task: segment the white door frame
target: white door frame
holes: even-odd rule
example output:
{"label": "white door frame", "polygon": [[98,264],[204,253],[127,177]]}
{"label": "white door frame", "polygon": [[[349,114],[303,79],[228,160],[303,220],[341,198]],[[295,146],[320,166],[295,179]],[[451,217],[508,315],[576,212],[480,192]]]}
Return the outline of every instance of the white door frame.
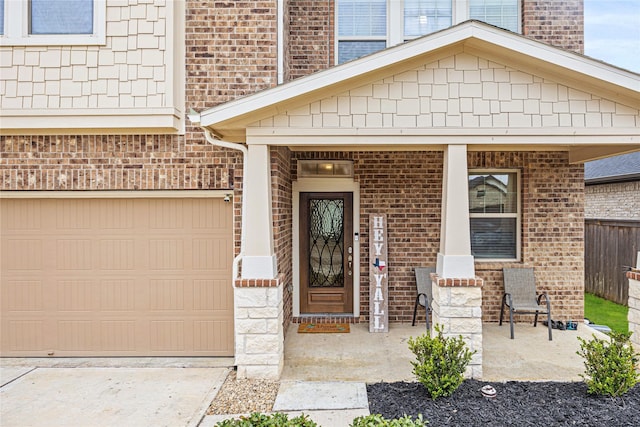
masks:
{"label": "white door frame", "polygon": [[300,264],[299,253],[300,249],[299,222],[300,209],[299,208],[299,198],[301,192],[349,192],[353,193],[353,253],[354,260],[353,279],[353,316],[357,318],[360,314],[360,249],[359,245],[360,227],[360,198],[359,183],[354,181],[350,178],[303,178],[293,182],[292,187],[293,224],[292,235],[293,244],[292,246],[293,274],[293,316],[296,317],[300,316]]}

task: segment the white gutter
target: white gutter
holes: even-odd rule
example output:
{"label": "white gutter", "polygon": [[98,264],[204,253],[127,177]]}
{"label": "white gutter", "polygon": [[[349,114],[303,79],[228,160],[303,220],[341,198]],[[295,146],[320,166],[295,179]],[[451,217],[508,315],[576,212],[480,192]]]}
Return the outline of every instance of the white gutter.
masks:
{"label": "white gutter", "polygon": [[[247,163],[247,159],[248,151],[247,147],[241,144],[225,141],[215,135],[208,129],[200,125],[200,114],[192,109],[189,110],[188,117],[192,124],[199,126],[203,129],[207,142],[213,145],[234,150],[241,151],[243,155],[243,181],[248,176]],[[239,264],[244,255],[245,241],[246,232],[245,234],[246,209],[244,201],[242,199],[241,216],[241,244],[239,254],[234,258],[232,266],[232,284],[235,288],[235,280],[239,278],[238,272],[239,270]]]}
{"label": "white gutter", "polygon": [[278,0],[277,5],[277,85],[284,83],[284,0]]}

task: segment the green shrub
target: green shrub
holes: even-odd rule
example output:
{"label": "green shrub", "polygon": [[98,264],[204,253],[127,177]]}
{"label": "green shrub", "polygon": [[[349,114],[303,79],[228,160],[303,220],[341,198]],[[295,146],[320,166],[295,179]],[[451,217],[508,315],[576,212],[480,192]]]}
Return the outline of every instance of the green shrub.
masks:
{"label": "green shrub", "polygon": [[354,419],[350,426],[351,427],[426,427],[427,421],[423,419],[421,414],[414,420],[408,415],[398,419],[387,420],[382,415],[376,414],[366,416],[362,416]]}
{"label": "green shrub", "polygon": [[600,339],[593,335],[593,340],[588,341],[578,337],[582,348],[576,353],[584,358],[585,373],[581,375],[588,387],[588,393],[609,396],[621,396],[628,391],[640,380],[640,376],[636,370],[638,360],[630,343],[631,333],[612,332],[609,336],[609,340],[605,339]]}
{"label": "green shrub", "polygon": [[287,414],[279,413],[275,413],[267,415],[260,413],[253,413],[248,416],[243,416],[238,419],[230,420],[225,420],[217,423],[215,427],[317,427],[317,424],[311,420],[308,416],[303,414],[294,418],[289,419]]}
{"label": "green shrub", "polygon": [[436,336],[432,337],[428,334],[420,336],[415,339],[409,338],[409,348],[416,355],[417,361],[412,363],[413,371],[419,382],[424,385],[432,399],[444,396],[450,396],[460,385],[464,379],[464,373],[474,353],[469,350],[463,340],[462,336],[454,337],[444,337],[442,333],[442,326],[435,324]]}

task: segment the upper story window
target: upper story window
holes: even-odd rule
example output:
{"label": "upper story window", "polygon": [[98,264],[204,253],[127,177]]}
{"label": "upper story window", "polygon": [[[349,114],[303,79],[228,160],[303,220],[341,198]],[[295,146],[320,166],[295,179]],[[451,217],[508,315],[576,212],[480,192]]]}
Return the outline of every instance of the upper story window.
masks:
{"label": "upper story window", "polygon": [[97,45],[105,43],[106,16],[106,0],[26,0],[22,1],[12,0],[0,0],[2,24],[0,34],[0,44],[5,45]]}
{"label": "upper story window", "polygon": [[520,214],[519,175],[518,171],[512,170],[494,170],[490,171],[470,171],[468,183],[470,222],[471,252],[474,257],[479,260],[505,260],[514,261],[520,259]]}
{"label": "upper story window", "polygon": [[520,9],[518,0],[469,0],[469,18],[483,21],[496,26],[507,29],[514,32],[519,32],[520,15],[519,13]]}
{"label": "upper story window", "polygon": [[447,28],[454,24],[470,19],[477,19],[515,32],[519,31],[520,14],[519,0],[336,0],[337,63],[342,63],[383,49],[414,38]]}

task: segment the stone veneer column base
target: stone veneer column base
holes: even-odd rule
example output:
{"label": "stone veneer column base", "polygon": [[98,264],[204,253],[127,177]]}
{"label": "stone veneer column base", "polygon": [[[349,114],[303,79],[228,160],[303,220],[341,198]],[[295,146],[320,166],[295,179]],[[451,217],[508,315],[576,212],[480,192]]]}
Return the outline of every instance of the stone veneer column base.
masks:
{"label": "stone veneer column base", "polygon": [[283,299],[283,287],[281,279],[240,279],[235,281],[234,295],[235,315],[235,363],[237,367],[237,378],[279,379],[284,363]]}
{"label": "stone veneer column base", "polygon": [[632,334],[630,338],[636,352],[640,352],[640,272],[628,272],[627,277],[629,281],[628,304],[628,314],[629,330]]}
{"label": "stone veneer column base", "polygon": [[482,294],[483,278],[442,278],[434,273],[432,279],[433,300],[432,305],[432,335],[434,331],[434,325],[441,324],[443,331],[443,335],[449,337],[462,336],[469,349],[475,352],[465,374],[465,378],[482,379],[482,352],[483,348],[482,335]]}

